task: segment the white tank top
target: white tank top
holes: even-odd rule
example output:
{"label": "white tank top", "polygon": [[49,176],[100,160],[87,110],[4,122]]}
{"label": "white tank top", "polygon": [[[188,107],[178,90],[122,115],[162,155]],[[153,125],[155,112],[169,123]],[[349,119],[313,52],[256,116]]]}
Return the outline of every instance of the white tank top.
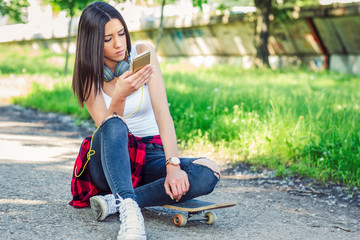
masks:
{"label": "white tank top", "polygon": [[[140,108],[134,113],[128,117],[127,116],[136,110],[139,106],[141,98],[142,92],[142,87],[137,91],[126,98],[124,112],[123,116],[125,117],[124,119],[133,135],[140,137],[159,135],[159,130],[156,121],[152,106],[149,91],[147,84],[143,86],[143,98],[141,102]],[[112,98],[109,96],[101,88],[101,92],[105,101],[107,109],[109,108]],[[131,50],[130,57],[130,61],[132,62],[134,57],[137,55],[136,46],[137,45],[133,45]]]}

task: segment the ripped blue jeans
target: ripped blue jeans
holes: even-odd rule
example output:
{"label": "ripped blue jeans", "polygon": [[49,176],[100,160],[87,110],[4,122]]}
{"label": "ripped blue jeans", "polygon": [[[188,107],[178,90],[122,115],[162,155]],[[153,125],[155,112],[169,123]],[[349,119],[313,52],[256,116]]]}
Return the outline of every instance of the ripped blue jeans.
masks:
{"label": "ripped blue jeans", "polygon": [[[175,202],[165,192],[164,184],[166,175],[165,156],[164,151],[162,146],[151,143],[146,144],[146,161],[142,170],[140,186],[134,189],[132,186],[130,160],[128,150],[128,128],[121,118],[113,117],[103,123],[93,137],[93,143],[92,148],[95,152],[88,164],[91,181],[98,188],[105,192],[111,191],[114,195],[118,194],[123,198],[131,198],[135,200],[140,207],[158,206],[166,204],[171,204]],[[180,158],[181,162],[180,166],[188,175],[190,186],[189,191],[179,201],[183,201],[207,194],[213,191],[218,179],[210,168],[193,162],[197,158]]]}

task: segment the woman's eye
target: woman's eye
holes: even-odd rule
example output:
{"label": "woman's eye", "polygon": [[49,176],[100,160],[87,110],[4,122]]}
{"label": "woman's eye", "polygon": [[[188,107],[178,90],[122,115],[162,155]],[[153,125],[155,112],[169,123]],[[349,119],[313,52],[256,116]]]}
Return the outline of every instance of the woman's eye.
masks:
{"label": "woman's eye", "polygon": [[111,38],[107,39],[105,39],[105,42],[110,42],[111,40]]}

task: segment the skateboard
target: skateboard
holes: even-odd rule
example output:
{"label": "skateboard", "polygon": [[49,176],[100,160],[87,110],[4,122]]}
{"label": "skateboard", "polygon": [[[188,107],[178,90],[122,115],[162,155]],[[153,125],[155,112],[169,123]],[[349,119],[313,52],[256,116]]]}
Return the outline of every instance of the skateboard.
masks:
{"label": "skateboard", "polygon": [[236,205],[236,202],[219,203],[215,203],[192,199],[181,203],[177,203],[169,205],[164,205],[161,207],[182,211],[187,213],[186,215],[182,214],[176,214],[173,219],[175,225],[179,227],[186,226],[187,222],[194,221],[203,221],[209,225],[213,225],[217,221],[217,217],[215,213],[208,210],[231,207]]}

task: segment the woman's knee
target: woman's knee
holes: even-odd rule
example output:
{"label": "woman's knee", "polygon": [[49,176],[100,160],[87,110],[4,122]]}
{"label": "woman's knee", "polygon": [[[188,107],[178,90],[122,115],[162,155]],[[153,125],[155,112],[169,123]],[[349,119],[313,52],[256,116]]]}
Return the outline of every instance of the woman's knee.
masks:
{"label": "woman's knee", "polygon": [[197,196],[205,195],[211,193],[214,189],[219,180],[219,178],[215,175],[214,170],[203,164],[199,164],[194,162],[189,173],[190,187],[191,190],[195,192],[193,193],[198,195]]}
{"label": "woman's knee", "polygon": [[107,118],[105,118],[101,124],[102,125],[108,121],[108,120],[113,119],[120,119],[123,123],[124,121],[121,116],[117,115],[115,112],[113,115],[109,115]]}
{"label": "woman's knee", "polygon": [[114,140],[120,137],[121,138],[128,135],[128,128],[126,124],[121,118],[121,117],[117,115],[113,115],[109,117],[101,124],[100,128],[102,128],[101,133],[109,139],[111,139],[115,138]]}
{"label": "woman's knee", "polygon": [[108,116],[101,124],[101,127],[107,126],[110,125],[110,126],[114,125],[123,127],[127,128],[127,126],[125,122],[121,117],[122,116],[116,115],[114,115],[116,114]]}
{"label": "woman's knee", "polygon": [[199,158],[201,159],[196,159],[193,163],[205,166],[211,169],[216,177],[219,179],[220,179],[221,171],[217,164],[212,160],[211,159],[203,158]]}

